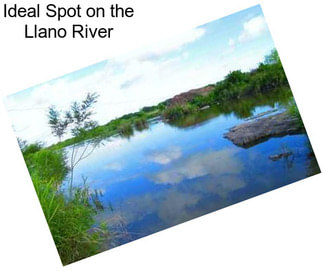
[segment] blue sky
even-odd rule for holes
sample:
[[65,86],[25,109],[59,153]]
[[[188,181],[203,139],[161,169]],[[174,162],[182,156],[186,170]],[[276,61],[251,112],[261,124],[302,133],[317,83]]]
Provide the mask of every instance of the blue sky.
[[5,102],[14,126],[15,131],[18,136],[30,142],[39,141],[45,141],[48,145],[57,141],[52,135],[47,123],[47,110],[50,105],[54,105],[62,111],[67,110],[72,101],[83,99],[87,92],[97,92],[100,96],[95,109],[96,113],[95,118],[100,124],[104,124],[112,119],[138,110],[144,106],[156,104],[177,94],[185,91],[219,81],[230,71],[239,69],[246,71],[256,67],[270,51],[275,48],[260,6],[255,6],[250,8],[195,28],[164,42],[152,45],[130,53],[107,60],[17,93],[7,97]]

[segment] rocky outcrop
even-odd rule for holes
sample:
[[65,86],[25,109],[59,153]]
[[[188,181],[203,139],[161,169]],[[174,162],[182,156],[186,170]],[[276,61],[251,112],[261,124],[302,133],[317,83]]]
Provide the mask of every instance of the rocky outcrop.
[[177,95],[172,98],[173,99],[168,100],[168,101],[171,106],[174,105],[183,104],[193,100],[194,97],[199,95],[204,96],[206,95],[214,89],[214,85],[209,85],[201,88],[195,89],[193,89],[188,91]]
[[243,123],[232,128],[223,136],[231,141],[235,144],[242,147],[249,147],[266,140],[271,137],[275,137],[293,134],[297,134],[302,132],[302,129],[300,128],[298,119],[287,112],[283,112],[272,116],[266,117]]

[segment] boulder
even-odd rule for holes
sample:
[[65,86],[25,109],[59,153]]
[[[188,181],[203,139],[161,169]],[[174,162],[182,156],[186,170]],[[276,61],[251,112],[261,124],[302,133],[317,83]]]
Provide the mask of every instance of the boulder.
[[272,137],[276,137],[288,135],[301,133],[302,129],[299,124],[299,120],[285,111],[285,112],[280,113],[270,116],[243,123],[232,128],[223,136],[229,139],[235,144],[242,147],[249,147],[255,145],[260,142],[264,141]]

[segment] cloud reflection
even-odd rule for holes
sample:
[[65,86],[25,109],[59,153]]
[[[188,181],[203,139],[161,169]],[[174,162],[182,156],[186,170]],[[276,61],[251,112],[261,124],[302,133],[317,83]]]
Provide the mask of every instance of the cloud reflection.
[[[232,193],[245,187],[246,183],[242,176],[243,165],[239,158],[235,156],[236,150],[230,149],[213,151],[193,155],[168,167],[169,168],[158,173],[151,178],[156,184],[175,184],[177,185],[163,186],[151,192],[130,197],[121,203],[123,210],[119,209],[120,214],[125,220],[127,224],[135,223],[149,223],[145,227],[145,232],[148,226],[153,232],[180,223],[226,206],[232,201]],[[152,222],[148,222],[150,216],[159,218]],[[183,182],[184,178],[187,181]]]
[[161,171],[151,177],[152,181],[158,184],[174,184],[179,183],[186,179],[192,179],[209,175],[215,176],[227,173],[236,174],[242,171],[243,167],[241,162],[233,155],[238,151],[234,149],[226,149],[224,150],[216,151],[212,151],[205,153],[201,153],[195,154],[170,166],[170,168]]
[[118,171],[122,171],[124,167],[121,163],[117,162],[113,162],[111,163],[110,163],[104,166],[106,167],[103,167],[107,170]]
[[163,165],[169,164],[171,162],[181,157],[182,156],[182,152],[180,147],[172,147],[162,151],[154,151],[147,155],[147,157],[148,161],[149,161]]

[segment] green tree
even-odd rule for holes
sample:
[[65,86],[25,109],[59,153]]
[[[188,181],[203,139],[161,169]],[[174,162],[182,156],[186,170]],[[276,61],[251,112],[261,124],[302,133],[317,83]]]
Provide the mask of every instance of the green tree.
[[69,124],[69,119],[62,119],[58,110],[56,110],[55,106],[50,106],[49,109],[48,113],[48,117],[49,121],[48,122],[52,131],[52,134],[60,139],[58,140],[61,141],[63,135],[64,135]]
[[[97,93],[88,93],[85,99],[80,102],[74,101],[71,106],[69,111],[66,111],[63,119],[60,113],[54,106],[50,106],[48,114],[49,124],[52,130],[53,135],[59,137],[59,141],[63,135],[67,132],[67,128],[70,127],[71,134],[75,137],[80,137],[84,136],[86,132],[96,127],[97,126],[97,122],[91,119],[94,113],[92,109],[94,104],[96,103],[99,96]],[[78,153],[75,148],[77,148],[76,143],[72,144],[72,151],[71,151],[69,167],[70,173],[70,196],[72,196],[73,185],[74,171],[75,168],[78,163],[92,154],[97,144],[94,144],[92,148],[88,148],[93,144],[89,141],[84,143],[83,142],[84,147],[82,151]]]
[[73,102],[71,106],[70,111],[66,112],[66,120],[68,123],[73,125],[73,126],[71,130],[73,136],[79,136],[83,134],[83,133],[96,127],[98,123],[90,119],[92,117],[94,113],[92,110],[94,104],[97,103],[97,100],[99,96],[97,93],[88,93],[86,97],[83,101],[79,102]]
[[275,64],[281,64],[281,62],[277,49],[273,49],[269,55],[265,56],[264,63],[264,64],[268,65]]

